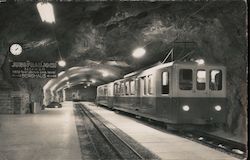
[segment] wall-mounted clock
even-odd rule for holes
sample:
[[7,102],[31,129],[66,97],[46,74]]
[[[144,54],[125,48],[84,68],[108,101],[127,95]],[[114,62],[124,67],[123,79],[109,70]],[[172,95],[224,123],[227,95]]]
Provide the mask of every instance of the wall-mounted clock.
[[17,43],[15,43],[11,45],[10,48],[10,52],[14,55],[20,55],[21,54],[23,50],[21,45]]

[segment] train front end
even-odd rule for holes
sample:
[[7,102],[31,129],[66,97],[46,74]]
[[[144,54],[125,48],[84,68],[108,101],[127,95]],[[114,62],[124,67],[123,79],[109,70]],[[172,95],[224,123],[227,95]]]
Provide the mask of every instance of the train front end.
[[174,121],[179,124],[197,124],[201,125],[208,124],[224,124],[226,121],[227,112],[226,91],[226,70],[224,66],[215,65],[197,64],[175,64],[173,68],[175,75],[173,75],[173,87],[172,106],[176,115]]

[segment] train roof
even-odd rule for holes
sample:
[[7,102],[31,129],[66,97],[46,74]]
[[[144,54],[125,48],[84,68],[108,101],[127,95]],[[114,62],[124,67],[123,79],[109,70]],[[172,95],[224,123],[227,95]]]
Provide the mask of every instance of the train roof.
[[119,82],[125,79],[119,79],[112,82],[114,83]]
[[110,83],[106,83],[98,86],[98,87],[102,87],[107,86],[115,82],[108,82]]
[[[171,67],[175,65],[188,65],[186,66],[194,65],[198,66],[199,64],[197,62],[193,61],[172,61],[174,62],[164,63],[157,63],[154,65],[147,68],[144,68],[139,70],[125,75],[124,78],[126,78],[138,75],[139,73],[140,75],[140,73],[145,71],[145,72],[153,70],[156,70],[168,67]],[[211,66],[224,67],[224,66],[216,64],[207,64],[207,63],[202,66]]]
[[174,62],[170,62],[168,63],[157,63],[154,65],[147,68],[144,68],[139,70],[125,75],[124,78],[125,78],[129,77],[134,76],[142,72],[142,71],[146,71],[158,69],[164,68],[168,67],[173,66]]
[[[116,80],[112,82],[109,82],[109,83],[98,86],[98,87],[107,86],[109,84],[115,83],[118,82],[123,81],[125,77],[126,78],[127,78],[139,75],[140,74],[143,72],[148,72],[154,70],[163,69],[161,68],[171,67],[176,65],[185,66],[185,65],[188,66],[194,65],[198,66],[200,65],[193,61],[172,61],[174,62],[164,63],[157,63],[153,65],[146,68],[143,68],[137,71],[133,72],[130,73],[125,75],[124,77],[124,78],[120,79]],[[225,66],[217,64],[212,64],[206,63],[202,66],[211,67],[216,67],[225,68]]]

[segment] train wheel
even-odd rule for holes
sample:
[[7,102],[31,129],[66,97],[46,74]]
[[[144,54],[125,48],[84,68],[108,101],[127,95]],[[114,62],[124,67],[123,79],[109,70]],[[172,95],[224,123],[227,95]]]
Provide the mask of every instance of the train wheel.
[[226,124],[224,123],[215,123],[215,125],[214,125],[216,129],[225,130],[226,126]]
[[135,118],[137,119],[141,119],[141,116],[136,115]]
[[219,126],[221,125],[217,123],[214,123],[212,124],[202,126],[202,129],[206,130],[210,132],[213,132],[221,128]]
[[115,113],[117,114],[121,113],[117,110],[115,110]]
[[154,122],[150,119],[148,119],[146,120],[150,123]]
[[165,124],[164,122],[163,127],[165,130],[168,130],[169,126],[166,122]]

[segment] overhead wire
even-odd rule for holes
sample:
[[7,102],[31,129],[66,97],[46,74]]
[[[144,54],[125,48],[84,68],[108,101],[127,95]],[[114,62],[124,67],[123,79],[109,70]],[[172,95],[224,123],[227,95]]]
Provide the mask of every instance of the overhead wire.
[[[208,3],[204,5],[200,8],[194,12],[183,18],[182,21],[183,21],[195,15],[199,12],[204,9],[214,1],[209,1]],[[182,57],[176,60],[179,61],[177,60],[182,60],[187,57],[193,54],[194,54],[194,50],[191,51],[187,53],[187,54]]]
[[58,52],[60,60],[62,60],[62,56],[60,50],[58,42],[55,31],[54,27],[53,25],[52,30],[56,43],[56,45]]

